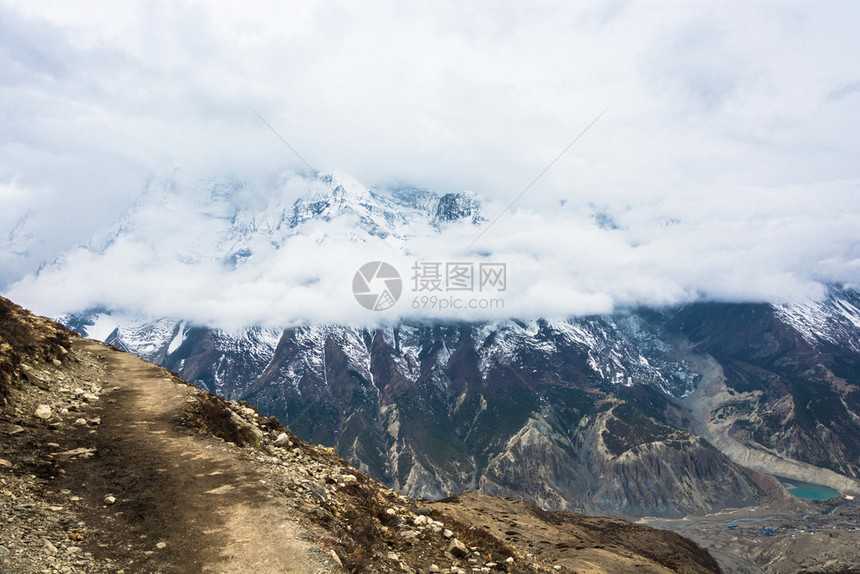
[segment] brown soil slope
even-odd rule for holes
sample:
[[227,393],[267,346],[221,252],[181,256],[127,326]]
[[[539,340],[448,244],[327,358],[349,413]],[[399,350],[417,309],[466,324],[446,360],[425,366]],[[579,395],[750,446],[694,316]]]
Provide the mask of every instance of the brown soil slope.
[[507,543],[528,549],[535,558],[583,574],[603,572],[653,574],[675,572],[690,574],[717,571],[716,563],[709,553],[687,539],[673,532],[656,530],[619,519],[591,517],[565,512],[546,512],[520,500],[494,497],[473,493],[467,493],[434,503],[433,507],[468,524],[482,527]]
[[[523,503],[480,497],[481,507],[466,503],[425,504],[394,493],[348,465],[331,450],[301,442],[278,423],[243,405],[225,401],[186,384],[168,371],[97,342],[81,340],[47,319],[37,318],[0,297],[0,499],[0,573],[57,572],[271,573],[326,572],[627,572],[718,572],[707,553],[680,536],[666,547],[668,533],[634,526],[620,521],[543,513]],[[501,517],[517,524],[518,537],[501,532]],[[555,551],[534,550],[549,530]]]

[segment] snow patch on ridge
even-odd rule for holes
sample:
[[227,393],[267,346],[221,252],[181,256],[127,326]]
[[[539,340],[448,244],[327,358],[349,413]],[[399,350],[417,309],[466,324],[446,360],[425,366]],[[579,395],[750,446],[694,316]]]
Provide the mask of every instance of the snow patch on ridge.
[[96,339],[102,341],[106,341],[109,336],[119,327],[119,323],[109,314],[101,313],[96,315],[92,318],[93,324],[86,328],[86,336],[89,338]]
[[187,333],[187,327],[185,322],[181,322],[176,331],[175,335],[171,341],[168,346],[167,353],[171,354],[178,350],[184,341]]
[[773,305],[776,315],[782,322],[795,330],[805,341],[814,346],[822,344],[845,344],[854,350],[860,352],[860,295],[852,291],[838,291],[832,296],[820,301],[798,304]]

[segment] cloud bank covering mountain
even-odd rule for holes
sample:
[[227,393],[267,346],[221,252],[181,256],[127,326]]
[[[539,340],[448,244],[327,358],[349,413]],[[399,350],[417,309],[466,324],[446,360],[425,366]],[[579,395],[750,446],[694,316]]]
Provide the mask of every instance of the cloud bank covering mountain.
[[[802,301],[823,296],[822,282],[855,280],[856,258],[854,233],[860,223],[860,199],[849,184],[820,188],[818,209],[800,200],[807,190],[783,191],[769,203],[728,210],[723,197],[689,206],[677,202],[674,211],[640,209],[611,214],[592,206],[563,206],[554,215],[518,210],[503,217],[470,247],[480,231],[489,225],[474,194],[451,194],[445,197],[458,204],[455,210],[435,193],[417,188],[371,189],[345,174],[321,177],[286,174],[269,188],[259,189],[231,179],[212,179],[185,186],[176,178],[153,182],[128,214],[107,231],[9,288],[10,296],[44,312],[55,314],[101,308],[229,328],[257,325],[280,327],[306,322],[376,323],[417,316],[439,319],[501,319],[511,317],[556,317],[608,313],[617,307],[670,305],[702,300]],[[421,262],[451,262],[506,264],[507,288],[462,292],[422,290],[415,281],[426,276],[413,268]],[[353,276],[362,263],[377,260],[389,261],[401,272],[405,291],[398,304],[382,313],[364,310],[353,297]],[[503,305],[488,309],[441,309],[418,304],[427,296],[503,300]]]
[[[700,299],[785,301],[819,297],[822,283],[860,283],[858,133],[860,118],[860,66],[855,3],[705,3],[647,6],[615,1],[598,6],[458,4],[245,3],[235,7],[184,2],[155,6],[141,1],[80,9],[67,3],[6,1],[0,4],[0,238],[0,290],[42,313],[100,304],[215,323],[368,320],[350,293],[351,275],[361,261],[390,258],[407,267],[415,257],[433,260],[494,258],[510,266],[504,315],[543,316],[605,312],[618,305],[661,305]],[[481,199],[482,216],[492,221],[599,112],[607,114],[470,250],[477,229],[468,221],[416,232],[393,251],[379,241],[314,241],[314,232],[347,239],[355,225],[346,215],[291,239],[289,247],[245,259],[237,266],[193,253],[209,239],[219,239],[231,214],[265,214],[273,203],[290,204],[319,186],[294,174],[307,168],[257,117],[257,112],[313,166],[324,173],[339,170],[383,191],[416,184],[443,195],[472,189]],[[154,188],[171,181],[177,191],[164,209],[132,207],[142,188]],[[204,179],[242,181],[241,193],[219,199],[213,216]],[[106,249],[91,237],[109,230],[131,210],[137,209],[134,227]],[[60,256],[64,263],[32,276],[39,266]]]

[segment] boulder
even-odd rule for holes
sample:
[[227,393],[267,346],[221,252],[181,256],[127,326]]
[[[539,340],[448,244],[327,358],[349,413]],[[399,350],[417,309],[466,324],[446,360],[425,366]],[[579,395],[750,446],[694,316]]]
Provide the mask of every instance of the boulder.
[[263,436],[263,432],[255,425],[246,421],[246,420],[231,411],[230,410],[231,420],[242,440],[247,444],[255,448],[260,448],[261,443]]
[[469,553],[469,551],[465,545],[458,538],[453,538],[450,542],[447,551],[457,558],[461,558],[466,557]]

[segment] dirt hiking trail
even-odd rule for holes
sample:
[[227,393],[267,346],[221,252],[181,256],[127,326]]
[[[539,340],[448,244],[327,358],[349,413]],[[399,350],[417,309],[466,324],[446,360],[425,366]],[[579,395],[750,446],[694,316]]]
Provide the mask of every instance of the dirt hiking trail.
[[[206,434],[198,434],[181,425],[190,388],[176,383],[164,370],[133,355],[119,352],[92,340],[74,340],[75,348],[99,357],[106,369],[105,391],[98,403],[100,423],[94,430],[79,433],[67,450],[78,448],[95,449],[96,456],[76,459],[60,480],[69,489],[91,499],[90,508],[100,515],[91,517],[110,535],[104,553],[115,558],[120,550],[127,555],[128,572],[225,573],[307,573],[327,570],[312,552],[313,544],[307,539],[310,533],[298,525],[293,509],[266,487],[266,477],[252,464],[238,456],[243,450]],[[99,558],[98,546],[90,551]]]

